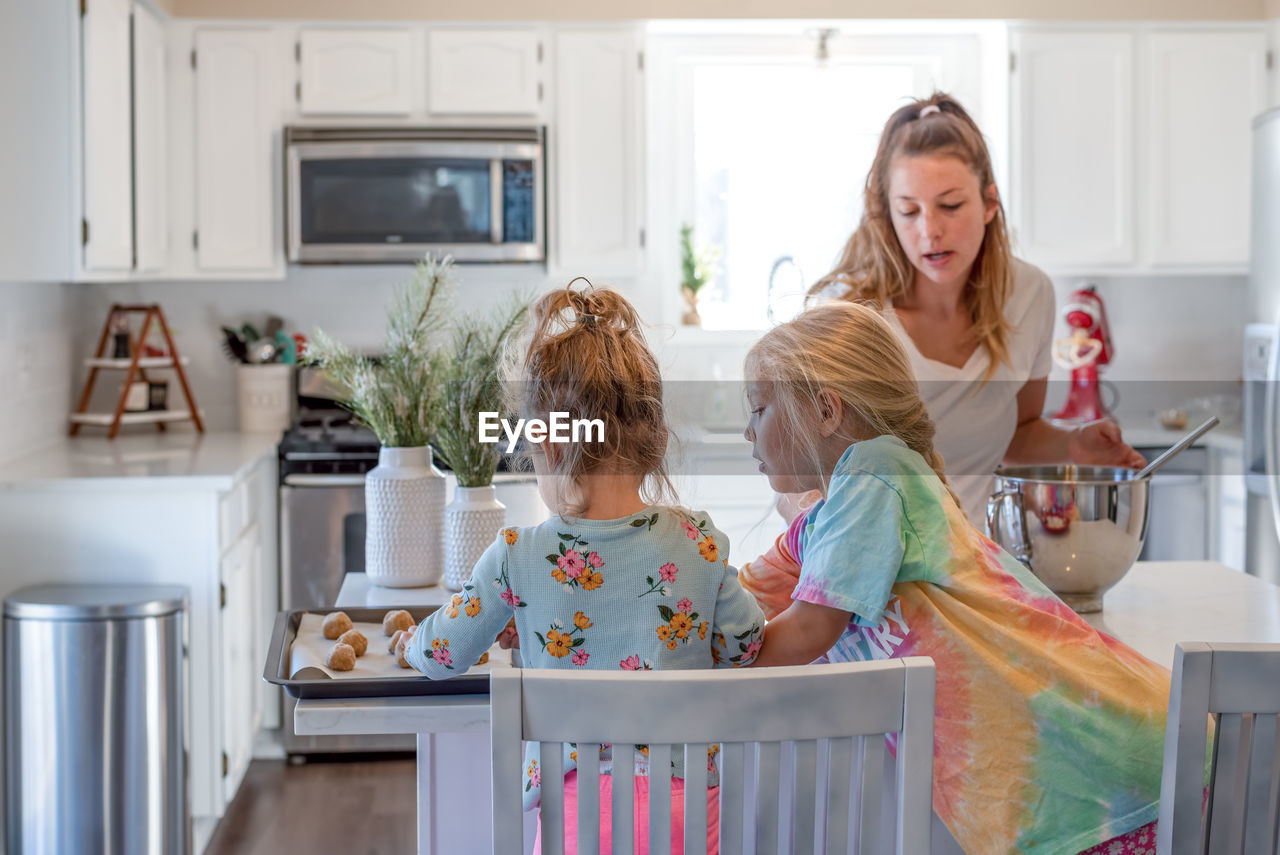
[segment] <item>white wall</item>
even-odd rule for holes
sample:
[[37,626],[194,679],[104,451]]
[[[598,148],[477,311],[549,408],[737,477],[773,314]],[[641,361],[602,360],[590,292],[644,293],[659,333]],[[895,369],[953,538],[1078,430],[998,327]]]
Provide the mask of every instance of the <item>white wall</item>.
[[3,414],[0,418],[0,462],[14,459],[42,446],[58,441],[66,434],[68,415],[74,404],[73,376],[77,374],[73,365],[74,286],[52,283],[22,283],[0,282],[0,366],[0,401],[4,401]]
[[[234,367],[221,350],[220,325],[238,326],[247,320],[260,328],[268,314],[280,315],[288,332],[300,331],[310,336],[316,326],[345,344],[370,352],[382,350],[387,310],[397,289],[408,284],[413,274],[411,265],[345,266],[290,266],[287,280],[264,282],[171,282],[115,283],[83,286],[77,305],[77,337],[84,355],[94,346],[109,306],[114,302],[159,302],[175,335],[176,348],[191,361],[187,371],[198,406],[204,413],[207,430],[235,429],[237,423]],[[458,311],[481,312],[510,293],[531,294],[568,283],[570,275],[550,280],[540,265],[462,265],[458,267],[458,287],[453,301]],[[652,317],[652,301],[634,280],[597,281],[614,287],[633,300],[644,317]],[[171,408],[181,404],[181,392],[172,383],[169,390]]]
[[[25,329],[42,323],[29,317],[33,311],[47,316],[56,309],[69,318],[68,330],[52,336],[58,342],[74,339],[76,360],[92,351],[111,302],[159,302],[169,319],[180,351],[192,361],[188,369],[195,396],[211,430],[236,428],[234,367],[221,352],[217,327],[251,321],[260,326],[269,312],[282,316],[288,329],[311,333],[317,325],[344,342],[372,352],[381,348],[386,308],[395,290],[410,280],[409,266],[291,267],[288,280],[277,282],[120,283],[84,286],[28,286],[16,319],[6,310],[6,327]],[[1113,384],[1120,397],[1118,411],[1125,419],[1150,419],[1155,412],[1206,394],[1238,394],[1247,280],[1242,276],[1172,276],[1168,277],[1060,277],[1054,280],[1059,311],[1073,290],[1088,281],[1096,284],[1107,308],[1116,354],[1103,372],[1103,379]],[[660,324],[659,284],[632,281],[608,281],[635,302],[644,320],[654,323],[648,335],[668,381],[674,419],[739,430],[745,416],[741,404],[742,360],[757,335],[749,332],[715,333]],[[538,266],[460,266],[456,308],[475,311],[512,292],[533,294],[565,283],[549,280]],[[68,386],[83,382],[83,373],[65,353],[56,417],[64,420],[68,408]],[[1045,407],[1052,412],[1060,407],[1066,390],[1053,387]],[[104,382],[98,406],[114,402],[115,387]],[[1064,382],[1068,372],[1055,368],[1051,379]],[[29,341],[33,360],[44,350]],[[1054,335],[1067,335],[1060,317]],[[69,293],[73,296],[54,301],[50,295]],[[66,313],[66,302],[74,301],[74,312]]]
[[[1088,282],[1096,284],[1107,311],[1115,353],[1111,363],[1102,370],[1102,379],[1112,384],[1120,399],[1115,411],[1124,423],[1154,422],[1158,411],[1182,405],[1194,399],[1214,395],[1239,396],[1246,306],[1247,277],[1243,276],[1156,276],[1148,277],[1058,277],[1054,279],[1059,316],[1054,335],[1065,336],[1069,333],[1061,317],[1061,308],[1075,289]],[[1052,385],[1046,407],[1050,413],[1062,406],[1066,390]],[[1067,380],[1068,372],[1055,366],[1050,383]],[[1223,411],[1223,422],[1226,427],[1232,415]]]

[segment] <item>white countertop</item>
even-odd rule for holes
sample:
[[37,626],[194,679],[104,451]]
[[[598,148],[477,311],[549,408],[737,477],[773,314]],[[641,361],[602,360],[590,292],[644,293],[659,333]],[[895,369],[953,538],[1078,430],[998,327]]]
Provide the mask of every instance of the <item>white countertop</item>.
[[111,438],[95,435],[68,437],[19,459],[0,464],[0,489],[12,489],[34,485],[82,489],[86,487],[107,489],[172,486],[176,488],[206,487],[229,488],[238,476],[267,455],[274,455],[280,435],[230,432],[200,433],[172,430]]
[[[1110,634],[1166,668],[1172,667],[1175,644],[1185,641],[1230,642],[1280,642],[1280,587],[1212,561],[1138,562],[1104,598],[1103,612],[1085,616],[1090,624]],[[299,734],[477,732],[487,730],[487,696],[425,696],[412,698],[299,701],[294,716]],[[374,589],[349,573],[338,601],[338,606],[432,604],[434,598],[449,596],[442,588]],[[379,601],[360,600],[374,595]]]

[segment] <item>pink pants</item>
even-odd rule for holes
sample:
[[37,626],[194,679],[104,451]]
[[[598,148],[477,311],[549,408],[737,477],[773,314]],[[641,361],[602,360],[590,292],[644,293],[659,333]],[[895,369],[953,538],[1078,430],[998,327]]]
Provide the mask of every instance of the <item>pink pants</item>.
[[[649,855],[649,777],[637,775],[634,779],[633,808],[633,848],[635,855]],[[573,770],[565,776],[564,796],[565,830],[565,855],[578,855],[577,771]],[[684,781],[674,777],[671,781],[671,855],[684,855]],[[612,855],[612,818],[611,814],[612,775],[599,775],[600,855]],[[718,787],[709,787],[707,793],[707,855],[719,855],[719,808]],[[540,854],[542,850],[542,827],[540,817],[533,852]]]
[[1102,843],[1083,851],[1080,855],[1156,855],[1156,823],[1152,822],[1121,836]]

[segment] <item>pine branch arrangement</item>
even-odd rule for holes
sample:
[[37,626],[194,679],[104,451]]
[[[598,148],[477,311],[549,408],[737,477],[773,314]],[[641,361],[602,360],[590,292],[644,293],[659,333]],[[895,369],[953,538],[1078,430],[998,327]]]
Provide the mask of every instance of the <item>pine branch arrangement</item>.
[[307,348],[307,363],[323,368],[329,377],[347,391],[348,398],[342,403],[358,421],[371,429],[384,447],[417,447],[429,444],[440,413],[443,389],[440,374],[444,359],[436,342],[445,324],[448,299],[454,289],[456,276],[450,255],[439,259],[430,255],[417,263],[411,284],[398,292],[388,312],[387,336],[383,354],[374,360],[349,348],[317,329]]
[[500,457],[499,445],[478,442],[478,419],[481,412],[503,412],[502,381],[500,375],[500,364],[506,342],[525,320],[528,310],[527,301],[513,300],[486,318],[465,317],[458,323],[441,366],[439,379],[443,389],[441,410],[433,442],[436,449],[456,474],[459,487],[485,487],[492,482]]

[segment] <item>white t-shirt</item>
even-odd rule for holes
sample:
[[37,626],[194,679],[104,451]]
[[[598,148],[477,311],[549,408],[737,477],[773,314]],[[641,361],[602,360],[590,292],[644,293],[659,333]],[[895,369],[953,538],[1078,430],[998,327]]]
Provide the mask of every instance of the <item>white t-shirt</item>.
[[1055,297],[1051,279],[1037,267],[1015,258],[1012,262],[1012,288],[1004,311],[1008,326],[1007,345],[1010,364],[1001,364],[986,384],[982,384],[991,359],[985,347],[979,346],[961,368],[923,357],[901,324],[892,306],[882,312],[901,338],[911,362],[927,410],[936,427],[934,447],[943,456],[947,477],[971,522],[982,531],[986,530],[986,503],[993,487],[992,471],[1001,463],[1017,425],[1017,395],[1028,380],[1047,377],[1052,366],[1051,345],[1055,314]]

